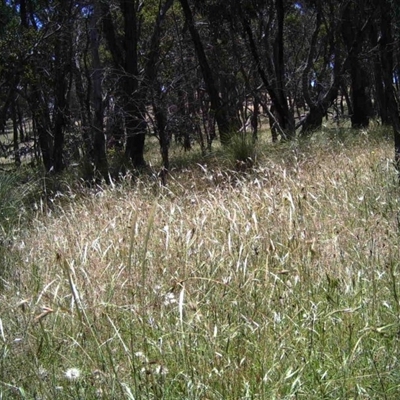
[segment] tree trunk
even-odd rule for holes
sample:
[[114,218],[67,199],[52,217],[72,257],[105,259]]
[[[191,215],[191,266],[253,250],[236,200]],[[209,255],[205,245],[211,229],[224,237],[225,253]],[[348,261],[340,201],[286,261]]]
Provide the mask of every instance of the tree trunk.
[[371,113],[371,103],[370,98],[368,92],[369,84],[367,76],[365,72],[362,67],[361,67],[358,62],[351,62],[351,69],[352,91],[351,90],[352,98],[352,103],[353,113],[351,117],[352,128],[365,128],[369,126],[369,122]]
[[[383,83],[383,74],[381,62],[381,55],[382,51],[375,51],[372,53],[373,69],[374,74],[375,94],[375,98],[376,108],[379,116],[381,120],[382,125],[387,125],[391,123],[391,122],[388,110],[387,97],[385,93],[385,89]],[[378,49],[380,45],[378,42],[378,38],[379,36],[377,28],[375,24],[371,24],[370,34],[370,38],[371,44],[374,49]]]
[[180,1],[191,36],[199,63],[203,78],[205,82],[207,91],[209,95],[213,114],[217,123],[220,136],[221,143],[225,145],[229,143],[233,132],[237,127],[234,121],[230,122],[229,116],[229,111],[222,103],[221,98],[212,73],[210,66],[208,62],[200,36],[195,26],[193,16],[187,0],[180,0]]
[[49,111],[48,107],[49,101],[36,84],[34,84],[32,90],[33,93],[31,98],[32,110],[32,114],[37,132],[38,141],[44,167],[46,172],[50,171],[53,164],[52,155],[53,143],[51,133],[51,125]]
[[153,109],[156,123],[156,127],[158,132],[160,144],[160,149],[162,160],[163,165],[160,174],[161,181],[164,186],[167,182],[167,178],[170,166],[169,163],[169,152],[170,138],[168,133],[166,129],[167,122],[167,118],[166,113],[163,107],[159,104],[157,104],[161,96],[161,90],[160,88],[156,96],[157,98],[153,100]]
[[[190,91],[190,94],[183,91],[183,90],[179,89],[177,94],[178,98],[178,118],[184,121],[184,126],[186,126],[190,112],[190,107],[194,108],[193,109],[193,115],[196,115],[198,111],[195,108],[195,100],[193,95],[193,91]],[[183,128],[182,136],[183,134],[183,147],[186,152],[192,149],[190,130]],[[203,153],[205,149],[203,135],[203,133],[200,128],[198,131],[199,133],[200,146]],[[187,96],[191,98],[188,102]],[[199,125],[196,121],[196,125]],[[207,132],[207,129],[204,130]]]
[[286,136],[284,139],[293,139],[295,135],[295,126],[294,117],[289,108],[287,90],[286,90],[284,54],[284,22],[285,18],[284,7],[284,0],[276,0],[276,9],[278,29],[274,44],[274,67],[277,85],[277,96],[279,100],[279,106],[275,105],[277,114],[280,108],[282,109],[279,116],[281,126]]
[[139,89],[138,52],[137,2],[132,0],[120,0],[120,5],[123,16],[124,24],[123,48],[121,48],[112,19],[109,3],[101,1],[102,14],[104,31],[108,46],[116,69],[121,74],[118,87],[124,113],[126,134],[127,137],[125,149],[125,154],[126,158],[131,160],[133,166],[137,168],[145,166],[144,153],[145,135],[146,131],[145,110],[145,105]]
[[253,142],[256,142],[258,139],[258,124],[259,114],[260,100],[257,94],[254,94],[253,99],[253,112],[251,116],[251,123],[253,134]]
[[[125,156],[131,160],[132,164],[135,168],[140,168],[146,166],[146,163],[144,159],[144,155],[145,135],[147,127],[147,124],[143,117],[139,114],[138,118],[134,115],[130,116],[126,116],[126,126],[127,138]],[[132,113],[138,110],[134,110],[131,110]]]
[[94,12],[92,17],[90,33],[90,37],[92,60],[93,69],[92,70],[92,99],[94,112],[93,119],[93,133],[94,137],[93,144],[93,159],[96,170],[100,172],[100,173],[107,183],[110,183],[106,151],[105,138],[103,126],[103,119],[104,117],[102,95],[102,71],[99,53],[99,48],[100,36],[98,30],[98,25],[101,19],[101,13],[100,6],[97,0],[94,3]]
[[385,98],[394,134],[395,160],[395,164],[400,180],[400,124],[399,105],[394,91],[393,74],[393,46],[392,23],[392,14],[391,5],[388,0],[382,0],[379,2],[380,12],[380,18],[381,37],[379,42],[379,46],[383,81],[385,94]]
[[25,141],[25,127],[23,115],[21,107],[19,102],[16,103],[18,121],[19,131],[19,135],[20,139],[19,139],[21,143]]
[[[304,122],[302,128],[301,135],[306,135],[321,127],[323,118],[326,114],[329,108],[337,97],[344,73],[349,59],[353,54],[360,41],[364,34],[365,29],[369,26],[370,19],[367,19],[362,27],[358,29],[351,44],[348,48],[347,54],[344,60],[341,59],[341,53],[338,47],[339,42],[339,29],[336,29],[331,32],[329,40],[330,55],[334,58],[334,62],[332,74],[332,82],[329,88],[324,95],[320,96],[315,102],[310,97],[308,75],[313,65],[316,48],[316,44],[322,20],[322,11],[318,9],[316,27],[313,34],[310,45],[310,49],[306,65],[303,71],[303,89],[304,97],[310,109],[309,113]],[[342,20],[348,3],[343,3],[344,7],[339,9],[338,18]],[[335,22],[332,15],[328,15],[332,20],[330,25],[334,26]]]
[[326,109],[317,105],[312,105],[310,108],[309,112],[306,116],[305,120],[304,120],[301,133],[303,136],[307,134],[315,131],[321,128],[323,120],[323,118],[326,113]]
[[116,69],[120,71],[121,75],[119,82],[119,93],[122,99],[122,105],[124,113],[126,134],[127,138],[125,152],[126,158],[131,160],[134,167],[142,167],[146,165],[144,158],[144,152],[145,136],[147,131],[146,110],[147,91],[155,78],[156,72],[156,64],[159,54],[159,36],[161,23],[167,10],[172,6],[174,0],[167,0],[157,17],[156,23],[151,40],[150,53],[147,58],[144,75],[139,76],[138,44],[139,40],[138,24],[138,2],[133,0],[120,0],[120,5],[123,16],[124,35],[123,40],[123,48],[120,47],[112,20],[109,2],[100,2],[102,9],[104,30],[109,49]]
[[[287,101],[286,91],[283,86],[279,89],[276,85],[274,86],[268,78],[266,73],[262,66],[260,57],[254,38],[250,23],[243,14],[242,19],[243,28],[248,38],[251,53],[256,64],[259,75],[271,99],[274,110],[274,124],[279,124],[279,131],[282,133],[283,139],[293,139],[295,136],[295,126],[293,114],[290,112]],[[275,50],[277,61],[281,60],[281,55],[282,49],[278,49],[279,46],[283,44],[279,38],[280,34],[278,34],[278,39],[275,44]],[[281,76],[276,76],[277,72],[280,75],[279,68],[276,68],[274,80],[282,85],[283,85],[283,77]],[[273,69],[272,66],[268,66],[269,70]],[[271,117],[269,110],[266,110],[270,117]]]
[[17,109],[15,96],[14,95],[11,105],[11,110],[13,126],[13,145],[14,161],[16,166],[20,166],[21,164],[20,154],[19,149],[19,143],[18,126]]
[[351,102],[347,87],[345,83],[343,81],[340,87],[342,95],[341,102],[341,114],[344,115],[343,98],[344,95],[344,99],[345,98],[348,110],[348,114],[351,115],[353,114],[352,102]]
[[122,85],[122,89],[125,105],[125,116],[127,140],[125,156],[130,159],[134,167],[139,168],[146,165],[144,158],[144,149],[146,129],[147,125],[145,119],[145,110],[144,99],[140,90],[139,82],[138,55],[138,37],[137,14],[137,6],[136,1],[128,0],[121,0],[121,8],[124,18],[124,47],[125,51],[124,70],[124,75],[121,80]]
[[75,64],[73,69],[75,84],[75,88],[79,104],[80,110],[79,114],[82,131],[82,137],[84,145],[84,150],[85,156],[91,158],[92,150],[92,142],[89,127],[89,122],[91,118],[90,102],[88,100],[87,91],[89,91],[91,86],[89,80],[91,79],[89,76],[88,83],[89,88],[85,91],[82,78],[83,73],[80,67],[78,58],[76,55]]
[[[353,128],[363,128],[368,127],[371,113],[371,102],[368,90],[370,85],[368,77],[364,67],[360,60],[362,52],[364,35],[358,34],[360,18],[363,12],[363,4],[350,2],[346,6],[342,23],[342,36],[348,52],[350,53],[348,60],[351,80],[351,89],[352,105],[351,120]],[[354,45],[353,50],[351,47],[357,38],[357,41]]]
[[68,112],[68,104],[67,97],[68,85],[67,76],[71,73],[72,65],[72,14],[72,6],[70,2],[64,2],[59,12],[58,19],[58,24],[63,28],[58,31],[55,46],[54,60],[55,76],[54,75],[55,83],[54,117],[53,128],[54,143],[53,152],[53,169],[55,173],[59,173],[65,168],[64,155],[64,130],[66,125]]
[[162,86],[157,80],[157,69],[160,52],[160,45],[161,29],[163,21],[167,12],[175,0],[167,0],[163,7],[161,7],[161,3],[151,38],[150,43],[150,50],[147,58],[147,62],[145,68],[144,84],[145,88],[150,90],[153,94],[152,104],[160,143],[160,149],[163,165],[160,175],[163,186],[166,185],[169,168],[169,154],[170,136],[166,129],[167,123],[167,113],[162,100]]

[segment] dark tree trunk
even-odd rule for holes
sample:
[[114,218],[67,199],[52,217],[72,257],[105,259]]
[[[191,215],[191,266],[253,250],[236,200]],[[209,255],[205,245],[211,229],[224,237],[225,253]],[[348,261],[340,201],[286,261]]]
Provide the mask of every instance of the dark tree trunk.
[[144,153],[145,135],[147,125],[145,119],[145,105],[139,89],[138,50],[137,2],[132,0],[120,0],[120,5],[124,21],[124,36],[122,49],[120,46],[112,19],[109,2],[100,2],[102,8],[104,32],[108,45],[116,70],[120,72],[121,76],[119,82],[119,94],[122,99],[122,107],[124,112],[126,136],[125,157],[130,159],[134,167],[140,167],[145,166]]
[[135,168],[140,168],[146,165],[144,158],[145,135],[147,128],[147,124],[142,114],[139,112],[137,118],[133,113],[139,111],[135,109],[128,110],[126,111],[131,111],[132,114],[128,116],[125,116],[126,120],[126,126],[127,138],[125,156],[131,160],[132,164]]
[[172,6],[174,0],[167,0],[157,18],[156,24],[151,41],[150,52],[148,56],[144,74],[139,76],[138,58],[139,26],[137,11],[139,6],[137,1],[129,0],[120,0],[120,5],[123,16],[124,35],[123,40],[123,48],[119,46],[108,2],[101,2],[104,30],[107,42],[116,68],[122,74],[119,83],[119,92],[123,102],[122,106],[124,113],[126,134],[127,138],[125,152],[126,158],[131,160],[134,167],[142,167],[146,165],[144,158],[144,152],[145,136],[147,131],[146,110],[147,91],[155,78],[156,70],[156,64],[159,54],[159,36],[161,23],[167,10]]
[[[375,51],[372,53],[373,69],[374,74],[375,94],[375,100],[377,112],[381,120],[382,125],[387,125],[391,123],[389,114],[388,109],[387,99],[383,82],[383,74],[381,60],[381,51]],[[377,27],[375,24],[371,24],[370,33],[370,38],[371,44],[374,49],[378,49],[379,46],[378,39],[379,36]]]
[[273,103],[270,108],[268,113],[270,129],[271,130],[272,142],[275,143],[278,141],[279,133],[279,127],[282,126],[282,123],[280,114],[276,111],[276,108]]
[[167,118],[165,110],[161,105],[157,104],[157,100],[159,100],[161,96],[161,89],[159,89],[157,94],[157,98],[153,102],[153,108],[156,124],[157,130],[159,137],[160,145],[160,149],[162,160],[163,165],[160,173],[161,183],[166,186],[168,173],[170,168],[169,159],[169,152],[170,138],[168,133],[166,129],[167,122]]
[[93,158],[95,169],[99,172],[108,184],[110,181],[106,151],[105,138],[103,126],[103,119],[104,117],[102,95],[102,71],[99,53],[99,48],[100,36],[97,28],[101,18],[101,12],[100,7],[97,1],[94,2],[94,12],[91,23],[90,38],[93,69],[92,72],[92,86],[93,88],[92,97],[94,113],[93,120],[93,133],[94,137],[93,144]]
[[146,165],[144,158],[144,149],[146,128],[144,99],[140,90],[139,84],[138,55],[138,32],[137,9],[136,1],[128,0],[121,0],[121,9],[123,13],[124,21],[124,47],[125,51],[124,70],[124,75],[121,80],[122,85],[122,89],[125,105],[125,124],[127,137],[126,150],[126,157],[130,159],[134,167],[142,167]]
[[15,96],[12,101],[11,108],[12,119],[13,125],[13,145],[14,161],[16,166],[20,166],[21,162],[20,156],[19,145],[18,125],[17,110],[16,101]]
[[[269,110],[265,110],[273,120],[273,124],[279,124],[278,128],[284,139],[293,139],[295,135],[295,126],[293,114],[290,112],[287,101],[286,91],[283,84],[283,77],[279,71],[278,65],[274,74],[274,79],[277,84],[273,85],[269,79],[264,69],[263,69],[260,57],[254,38],[250,23],[242,13],[242,22],[244,30],[248,38],[251,53],[256,64],[259,75],[271,99],[274,109],[273,118]],[[278,49],[283,44],[280,31],[279,31],[275,46],[275,57],[277,63],[282,62],[282,49]],[[270,65],[267,70],[273,70],[272,66]],[[278,88],[280,84],[282,87]]]
[[72,14],[72,4],[69,2],[64,2],[59,12],[59,18],[58,23],[62,28],[59,30],[55,45],[54,61],[55,75],[54,77],[55,81],[54,118],[53,127],[54,144],[53,151],[53,168],[55,173],[61,172],[65,168],[64,155],[64,130],[67,122],[68,110],[68,105],[67,94],[69,85],[67,79],[71,72],[72,68]]
[[385,96],[385,100],[388,107],[388,111],[393,129],[394,135],[395,159],[395,165],[400,178],[400,124],[399,105],[394,91],[393,72],[393,51],[392,14],[391,5],[388,0],[382,0],[379,2],[380,12],[380,21],[381,35],[379,43],[380,57]]
[[[340,87],[342,95],[345,98],[348,110],[348,114],[351,115],[353,114],[353,110],[352,105],[348,91],[347,87],[346,87],[345,83],[342,83]],[[344,115],[344,112],[343,99],[341,99],[341,114]]]
[[31,104],[33,105],[32,114],[35,124],[34,124],[37,130],[37,135],[43,162],[46,172],[50,171],[53,164],[52,155],[53,143],[51,133],[51,125],[49,111],[48,107],[49,101],[36,84],[33,84],[33,93],[31,99]]
[[163,165],[160,175],[163,186],[166,185],[169,168],[169,151],[170,139],[169,134],[166,129],[167,123],[167,112],[162,100],[162,86],[157,80],[157,69],[160,51],[160,45],[161,29],[163,21],[167,12],[175,0],[167,0],[162,8],[161,4],[151,38],[150,45],[150,49],[145,69],[144,86],[154,93],[153,100],[153,107],[160,144],[160,149]]
[[[302,128],[301,134],[306,135],[321,127],[323,118],[326,114],[329,108],[337,97],[342,81],[342,77],[345,71],[349,59],[353,54],[358,44],[370,22],[369,17],[365,22],[361,28],[357,30],[353,40],[348,48],[347,54],[344,60],[341,59],[341,52],[338,46],[339,42],[339,29],[336,29],[333,14],[333,7],[329,16],[331,21],[330,25],[334,27],[329,36],[329,51],[331,56],[335,58],[332,73],[332,82],[328,90],[314,101],[311,98],[308,77],[308,75],[312,67],[316,51],[316,43],[322,21],[322,11],[318,9],[316,27],[313,34],[310,45],[310,49],[306,65],[303,71],[303,89],[304,97],[310,109],[309,113],[305,119]],[[344,3],[340,6],[338,16],[342,21],[348,3]],[[327,60],[332,59],[329,56]]]
[[322,21],[321,11],[318,9],[315,28],[311,39],[307,61],[302,74],[302,82],[304,98],[309,108],[309,112],[303,122],[301,133],[301,135],[305,135],[320,128],[322,124],[324,114],[327,113],[325,109],[311,98],[309,80],[309,74],[313,66],[316,50],[316,45]]
[[75,65],[73,69],[75,83],[75,87],[80,109],[80,119],[82,130],[82,137],[84,145],[84,151],[86,156],[90,158],[92,151],[92,142],[90,134],[89,126],[89,122],[91,118],[90,102],[86,101],[88,100],[87,91],[90,90],[91,85],[89,76],[88,83],[88,87],[86,91],[83,84],[82,74],[83,73],[80,67],[78,57],[76,57],[75,61]]
[[[274,44],[274,66],[277,85],[277,96],[279,100],[278,104],[275,104],[276,112],[279,113],[279,122],[286,136],[284,139],[292,139],[295,135],[295,126],[294,117],[289,108],[287,91],[285,87],[285,74],[284,51],[284,20],[285,16],[284,9],[284,0],[276,0],[276,9],[278,29]],[[278,112],[281,107],[282,111]]]
[[302,135],[304,135],[315,131],[321,128],[323,120],[324,115],[326,114],[326,110],[324,107],[320,107],[317,105],[312,105],[310,108],[309,113],[307,114],[302,127]]
[[19,139],[21,143],[25,141],[25,128],[23,115],[21,107],[19,102],[17,102],[16,105],[16,110],[18,119],[19,133]]
[[371,104],[370,97],[368,92],[369,86],[369,82],[366,74],[364,70],[360,67],[358,61],[351,66],[352,90],[352,101],[353,113],[351,117],[352,128],[365,128],[369,126],[369,122],[371,113]]
[[51,136],[49,132],[51,127],[46,125],[40,115],[39,118],[35,119],[37,127],[38,132],[37,133],[39,143],[40,151],[42,155],[43,165],[48,173],[51,169],[53,164],[52,159],[52,147]]
[[[183,90],[178,90],[178,118],[181,118],[184,122],[185,127],[191,110],[189,107],[193,108],[193,115],[196,115],[197,111],[195,108],[195,100],[193,95],[193,91],[190,92],[190,95],[185,93]],[[192,149],[190,130],[184,128],[182,133],[183,135],[183,146],[185,151],[188,151]],[[199,136],[202,152],[204,152],[205,147],[204,145],[203,134],[200,128],[199,130]],[[187,104],[187,98],[186,96],[190,97],[189,106]]]
[[180,0],[180,1],[196,52],[203,78],[205,82],[207,91],[210,98],[212,112],[215,117],[218,127],[220,138],[222,144],[228,144],[234,131],[238,127],[234,120],[231,122],[228,116],[229,115],[229,111],[226,106],[222,103],[216,83],[206,56],[200,36],[196,28],[191,10],[187,0]]
[[4,105],[3,106],[0,112],[0,127],[3,132],[4,132],[6,126],[8,114],[9,110],[12,105],[12,103],[16,94],[17,88],[19,84],[20,80],[19,73],[16,73],[13,78],[9,77],[10,81],[10,83],[8,91],[5,97]]
[[[368,89],[370,85],[367,73],[361,60],[361,56],[362,52],[364,35],[358,33],[360,21],[360,17],[363,13],[363,4],[357,3],[349,2],[344,13],[344,18],[342,22],[342,34],[344,42],[347,46],[347,50],[350,54],[348,59],[351,82],[351,89],[352,105],[351,120],[353,128],[363,128],[368,127],[371,113],[371,102]],[[354,42],[353,49],[351,47]]]
[[260,100],[257,94],[254,95],[253,104],[253,113],[251,116],[251,123],[253,134],[253,140],[255,143],[258,139],[258,124],[259,114]]
[[19,0],[19,7],[21,22],[22,27],[24,28],[28,28],[29,24],[29,21],[27,8],[26,1],[24,0]]

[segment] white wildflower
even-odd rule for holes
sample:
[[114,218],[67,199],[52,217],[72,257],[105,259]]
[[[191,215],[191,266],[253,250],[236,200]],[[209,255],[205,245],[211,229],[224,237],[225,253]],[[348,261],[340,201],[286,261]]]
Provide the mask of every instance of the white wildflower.
[[45,379],[47,378],[49,373],[48,372],[46,369],[41,366],[40,365],[38,372],[39,378],[41,379]]
[[274,310],[273,315],[273,317],[274,323],[278,324],[281,323],[282,319],[281,314],[279,312],[275,312]]
[[65,373],[65,377],[69,380],[71,381],[75,381],[79,379],[81,375],[81,371],[79,369],[75,368],[69,368]]
[[162,365],[158,364],[154,364],[152,365],[148,365],[144,367],[140,370],[140,373],[143,375],[154,375],[163,376],[167,375],[169,371],[168,368]]
[[144,353],[140,351],[139,351],[135,353],[135,356],[140,359],[145,363],[149,362],[148,361],[148,360]]
[[168,370],[165,366],[161,365],[156,365],[154,369],[154,373],[157,375],[167,375],[169,371]]
[[163,286],[156,284],[158,285],[155,285],[153,289],[154,293],[159,293],[161,291],[162,287]]
[[164,305],[170,305],[176,303],[177,301],[174,294],[171,291],[164,296]]

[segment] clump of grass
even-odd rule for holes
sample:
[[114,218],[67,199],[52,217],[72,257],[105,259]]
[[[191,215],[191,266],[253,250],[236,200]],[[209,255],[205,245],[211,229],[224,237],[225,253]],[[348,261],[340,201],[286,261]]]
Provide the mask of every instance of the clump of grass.
[[251,174],[236,174],[232,180],[219,168],[199,166],[181,172],[173,170],[168,188],[161,188],[157,182],[137,179],[136,186],[107,188],[75,203],[54,204],[51,215],[37,217],[29,233],[18,239],[22,258],[18,266],[19,283],[10,280],[0,295],[0,377],[0,394],[6,398],[145,398],[164,399],[291,398],[302,397],[311,399],[364,398],[396,399],[400,390],[398,342],[399,311],[398,196],[397,178],[391,162],[392,148],[384,141],[369,140],[368,135],[334,147],[332,142],[315,137],[307,143],[290,145],[252,168]]
[[21,188],[24,177],[22,172],[9,170],[11,171],[0,171],[0,260],[0,289],[3,285],[2,280],[12,268],[16,257],[11,250],[14,235],[17,234],[26,221],[27,212],[26,207],[26,199],[30,196],[31,186],[28,182],[22,191]]
[[14,226],[15,226],[19,218],[21,210],[23,207],[23,200],[20,195],[20,191],[18,190],[20,183],[20,178],[15,172],[9,171],[11,172],[0,172],[0,202],[1,206],[0,211],[0,223],[2,234],[6,234]]
[[224,149],[227,157],[236,168],[240,170],[245,170],[248,168],[253,166],[256,160],[257,153],[256,150],[256,143],[251,136],[251,135],[243,133],[237,133],[231,138],[227,149]]

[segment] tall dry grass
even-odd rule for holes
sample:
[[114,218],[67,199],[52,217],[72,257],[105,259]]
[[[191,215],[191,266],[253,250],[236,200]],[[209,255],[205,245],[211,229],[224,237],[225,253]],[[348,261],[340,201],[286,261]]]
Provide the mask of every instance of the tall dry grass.
[[398,223],[399,195],[390,142],[367,134],[338,141],[321,134],[306,142],[265,149],[256,166],[243,172],[220,168],[215,164],[194,166],[172,172],[168,188],[160,187],[157,181],[146,179],[100,190],[77,201],[55,200],[53,211],[38,215],[30,229],[16,238],[15,248],[20,258],[1,293],[0,312],[0,398],[83,399],[290,399],[294,398],[323,399],[378,398],[397,399],[400,393],[399,344],[399,227]]

